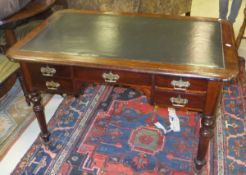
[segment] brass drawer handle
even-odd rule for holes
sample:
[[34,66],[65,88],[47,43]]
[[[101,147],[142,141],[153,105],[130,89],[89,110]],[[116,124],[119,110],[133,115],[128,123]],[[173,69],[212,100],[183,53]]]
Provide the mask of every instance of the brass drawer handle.
[[47,89],[52,90],[56,90],[60,87],[60,83],[59,83],[52,81],[46,81],[46,85]]
[[181,77],[180,80],[172,80],[171,84],[174,88],[176,90],[185,90],[183,91],[187,90],[188,87],[190,87],[190,82],[188,81],[183,81]]
[[43,76],[47,76],[50,77],[54,76],[55,72],[56,74],[56,69],[55,68],[51,68],[48,66],[44,67],[41,67],[40,70]]
[[102,76],[104,78],[105,82],[110,83],[115,83],[119,80],[120,76],[118,74],[114,74],[111,72],[107,73],[103,73]]
[[180,94],[178,97],[171,97],[170,100],[173,106],[180,107],[184,107],[187,103],[188,105],[188,99],[182,98],[181,98]]

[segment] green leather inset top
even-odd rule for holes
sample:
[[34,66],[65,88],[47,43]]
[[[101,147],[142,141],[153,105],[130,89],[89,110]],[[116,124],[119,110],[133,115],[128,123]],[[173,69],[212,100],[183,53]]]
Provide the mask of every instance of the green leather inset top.
[[153,17],[133,16],[122,16],[95,14],[63,13],[60,17],[58,14],[57,18],[53,18],[45,29],[23,47],[22,50],[62,53],[76,55],[95,57],[123,58],[127,59],[142,60],[174,64],[195,65],[209,67],[220,68],[224,68],[224,63],[220,23],[216,21],[206,21],[157,18]]

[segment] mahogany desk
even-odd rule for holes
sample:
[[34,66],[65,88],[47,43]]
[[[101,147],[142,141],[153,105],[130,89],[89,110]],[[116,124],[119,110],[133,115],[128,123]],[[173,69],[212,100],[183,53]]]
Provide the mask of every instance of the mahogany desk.
[[40,26],[11,48],[7,54],[9,58],[20,63],[26,87],[31,96],[33,107],[41,129],[41,138],[48,143],[50,133],[48,132],[41,102],[40,91],[55,93],[78,95],[82,86],[86,83],[102,83],[126,85],[132,87],[145,93],[151,104],[185,109],[200,112],[201,116],[201,125],[198,152],[195,160],[196,168],[200,169],[205,163],[205,157],[208,149],[210,137],[212,138],[216,120],[215,113],[217,104],[220,99],[220,93],[224,82],[234,80],[238,74],[238,56],[236,51],[232,28],[227,22],[206,18],[156,16],[151,15],[113,14],[68,10],[57,13],[50,17]]

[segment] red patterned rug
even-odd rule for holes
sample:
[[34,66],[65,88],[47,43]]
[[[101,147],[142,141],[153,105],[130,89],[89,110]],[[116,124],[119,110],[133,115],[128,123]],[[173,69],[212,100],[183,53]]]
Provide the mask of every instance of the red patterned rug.
[[[163,131],[155,127],[154,123],[159,122],[168,129],[170,124],[167,109],[155,109],[147,103],[146,97],[134,90],[120,87],[100,86],[89,86],[86,90],[84,95],[79,98],[66,98],[60,106],[48,125],[51,132],[51,145],[44,147],[38,138],[17,166],[12,174],[68,174],[75,175],[79,174],[132,175],[155,175],[185,175],[194,174],[194,169],[193,160],[196,154],[199,129],[200,125],[199,118],[196,113],[177,111],[181,127],[181,132],[170,132],[163,135]],[[208,155],[208,162],[201,174],[244,174],[245,170],[245,105],[242,101],[246,96],[244,87],[237,84],[225,87],[222,105],[222,113],[218,119],[217,135]],[[233,127],[224,133],[225,125],[221,121],[227,121],[228,126],[236,122],[237,128]],[[242,124],[233,118],[241,119]],[[231,117],[233,112],[234,118]]]

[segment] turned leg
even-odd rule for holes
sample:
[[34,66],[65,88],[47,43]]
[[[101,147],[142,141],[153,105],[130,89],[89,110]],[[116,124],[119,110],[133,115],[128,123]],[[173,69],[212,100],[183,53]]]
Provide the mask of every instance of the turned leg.
[[40,136],[46,145],[47,144],[49,143],[49,138],[50,134],[47,128],[47,126],[45,118],[43,105],[41,103],[41,96],[39,92],[35,92],[31,93],[31,101],[33,104],[33,111],[34,111],[39,124],[40,130],[41,128],[41,132]]
[[207,116],[203,115],[202,117],[201,124],[202,125],[200,131],[200,135],[198,149],[197,156],[194,161],[195,161],[195,165],[197,170],[200,170],[206,163],[206,162],[205,158],[208,150],[209,144],[210,139],[213,137],[214,133],[214,129],[216,120],[215,116]]

